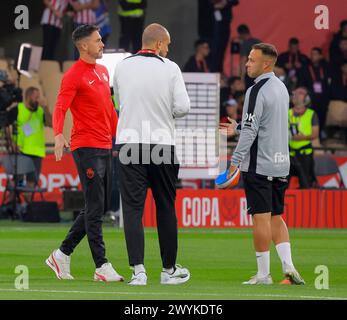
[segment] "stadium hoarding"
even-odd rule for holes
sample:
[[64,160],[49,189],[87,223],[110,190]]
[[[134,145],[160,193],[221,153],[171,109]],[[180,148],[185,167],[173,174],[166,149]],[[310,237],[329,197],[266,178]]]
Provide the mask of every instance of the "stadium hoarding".
[[[247,213],[247,203],[243,189],[227,190],[193,189],[178,189],[176,205],[179,228],[245,228],[253,226],[251,218]],[[304,228],[347,228],[347,190],[320,189],[304,190],[290,189],[286,192],[284,217],[289,227]],[[62,187],[75,187],[80,188],[79,178],[71,154],[66,154],[60,162],[56,162],[53,155],[47,155],[43,162],[42,171],[40,178],[41,186],[49,189],[45,196],[46,201],[56,201],[62,210]],[[146,227],[155,227],[156,225],[154,201],[149,191],[146,202],[144,216],[144,223]],[[341,172],[342,179],[346,182],[347,172],[347,157],[335,157]],[[334,175],[325,177],[320,180],[322,185],[333,187],[339,184],[339,177]],[[6,181],[6,177],[3,167],[0,166],[0,199],[2,199]],[[190,187],[199,186],[199,182],[191,180]],[[36,200],[40,200],[39,194]]]
[[[251,216],[247,214],[247,201],[243,190],[186,190],[182,189],[177,191],[176,206],[178,225],[181,228],[248,228],[253,225]],[[309,189],[311,190],[287,190],[285,198],[285,209],[283,217],[289,228],[347,228],[347,190]],[[155,208],[155,203],[150,191],[146,201],[144,220],[145,227],[156,227]]]

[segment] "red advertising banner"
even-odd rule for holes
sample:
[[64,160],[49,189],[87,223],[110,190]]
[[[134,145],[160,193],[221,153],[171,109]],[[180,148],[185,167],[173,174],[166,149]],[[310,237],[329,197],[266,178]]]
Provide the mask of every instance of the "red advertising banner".
[[[247,213],[247,203],[243,190],[221,190],[201,189],[198,182],[195,182],[197,189],[178,189],[176,205],[178,222],[179,227],[186,228],[196,227],[201,228],[236,228],[249,227],[253,224],[251,218]],[[290,189],[286,192],[284,217],[289,227],[320,228],[347,228],[347,190],[338,190],[320,189],[304,190]],[[57,202],[62,209],[62,186],[76,186],[80,188],[79,178],[71,154],[66,154],[60,162],[56,162],[53,155],[49,155],[44,159],[40,179],[41,186],[47,188],[48,192],[45,193],[45,200]],[[154,201],[149,190],[144,211],[144,226],[152,227],[156,226],[155,209]],[[347,178],[347,157],[335,157],[340,169],[342,179],[346,184]],[[339,185],[339,177],[333,176],[320,178],[321,185],[333,187]],[[5,187],[6,179],[4,168],[0,166],[0,200],[2,198]]]
[[[252,221],[251,216],[247,214],[247,201],[243,190],[187,190],[181,189],[177,191],[176,208],[178,223],[179,228],[243,228],[252,226]],[[309,190],[287,190],[285,198],[285,209],[283,217],[289,227],[296,228],[347,228],[347,190],[334,190],[313,189]],[[144,214],[144,225],[147,227],[156,227],[155,208],[155,204],[150,191],[147,197]]]
[[[42,168],[40,178],[40,186],[43,188],[47,188],[47,191],[44,195],[46,201],[56,201],[61,209],[62,207],[62,193],[61,189],[65,186],[70,187],[75,186],[80,188],[80,182],[76,167],[73,159],[71,154],[65,154],[60,162],[55,161],[55,155],[47,155],[44,159],[42,163]],[[6,179],[6,175],[3,168],[0,164],[0,199],[2,199],[3,193],[5,189]],[[37,194],[34,200],[39,200],[40,198],[39,194]]]

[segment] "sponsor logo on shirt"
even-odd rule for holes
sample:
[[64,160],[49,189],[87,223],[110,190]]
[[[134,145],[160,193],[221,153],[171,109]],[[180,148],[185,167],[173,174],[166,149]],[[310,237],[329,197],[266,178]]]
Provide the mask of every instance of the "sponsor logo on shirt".
[[280,152],[276,152],[274,156],[274,162],[277,163],[284,163],[289,162],[289,154],[283,154]]
[[251,113],[246,113],[245,116],[244,122],[244,126],[249,127],[251,127],[251,125],[255,118],[255,115]]
[[255,117],[255,115],[251,113],[246,113],[245,117],[245,121],[247,122],[251,122],[250,123],[254,121]]

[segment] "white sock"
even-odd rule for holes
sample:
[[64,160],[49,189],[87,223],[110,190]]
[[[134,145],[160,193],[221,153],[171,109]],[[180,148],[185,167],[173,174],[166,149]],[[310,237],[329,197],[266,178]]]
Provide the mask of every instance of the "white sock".
[[146,273],[146,272],[145,268],[143,264],[138,264],[140,265],[135,265],[134,267],[134,271],[135,275],[136,275],[141,272]]
[[173,267],[169,268],[163,268],[163,271],[169,273],[167,274],[171,274],[175,271]]
[[287,266],[294,267],[292,260],[291,254],[291,250],[290,243],[288,242],[284,242],[276,245],[276,249],[283,266],[286,264]]
[[57,249],[54,254],[56,258],[61,259],[67,258],[68,256],[63,253],[60,249]]
[[257,275],[262,278],[268,276],[270,273],[270,251],[266,251],[264,252],[256,252],[257,261],[258,271]]

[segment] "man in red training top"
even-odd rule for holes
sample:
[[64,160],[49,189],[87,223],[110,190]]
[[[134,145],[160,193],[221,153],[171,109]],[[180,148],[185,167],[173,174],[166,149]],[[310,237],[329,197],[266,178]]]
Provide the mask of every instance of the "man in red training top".
[[96,267],[94,280],[103,281],[123,281],[123,277],[119,275],[105,257],[105,247],[102,232],[102,217],[105,211],[107,204],[110,199],[112,162],[111,157],[112,139],[115,135],[118,119],[111,98],[109,83],[109,76],[107,70],[104,66],[96,64],[96,60],[102,57],[104,45],[101,40],[98,27],[91,25],[82,25],[75,29],[72,35],[72,39],[80,54],[80,58],[64,75],[53,115],[53,125],[55,137],[55,154],[57,162],[61,160],[64,147],[70,146],[62,134],[66,112],[70,108],[73,118],[73,123],[70,148],[77,167],[85,199],[85,207],[77,218],[59,249],[53,251],[46,261],[47,265],[53,270],[59,279],[73,279],[70,273],[70,257],[75,248],[86,234]]

